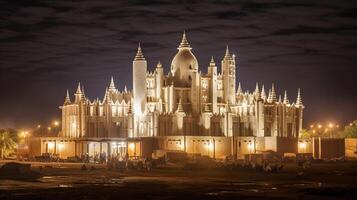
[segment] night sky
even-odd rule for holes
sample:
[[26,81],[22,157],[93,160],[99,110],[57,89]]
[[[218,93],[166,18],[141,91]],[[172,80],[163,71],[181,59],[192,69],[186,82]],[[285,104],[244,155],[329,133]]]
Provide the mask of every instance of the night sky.
[[236,54],[238,59],[237,76],[244,90],[253,91],[256,82],[269,88],[274,81],[277,91],[282,94],[287,89],[290,101],[295,101],[298,88],[301,88],[305,112],[304,121],[306,125],[318,121],[324,122],[329,121],[345,124],[357,118],[357,6],[356,1],[268,1],[248,1],[218,0],[204,1],[132,0],[127,2],[121,1],[60,1],[0,0],[0,127],[30,128],[39,123],[44,124],[60,118],[61,114],[58,107],[62,105],[67,87],[73,95],[79,80],[84,86],[86,94],[90,99],[103,98],[105,89],[113,74],[117,87],[122,90],[126,84],[128,89],[132,89],[132,61],[135,55],[138,42],[140,42],[150,70],[153,70],[159,60],[163,63],[166,74],[180,40],[183,30],[186,30],[188,39],[198,60],[200,68],[205,74],[211,55],[215,57],[216,63],[219,64],[224,54],[226,43],[230,46],[231,52]]

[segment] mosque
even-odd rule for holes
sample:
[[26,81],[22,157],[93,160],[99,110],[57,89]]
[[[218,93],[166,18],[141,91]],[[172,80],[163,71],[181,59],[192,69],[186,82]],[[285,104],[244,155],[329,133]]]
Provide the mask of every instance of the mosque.
[[80,83],[72,99],[68,91],[63,104],[60,108],[62,112],[62,130],[57,137],[47,138],[38,138],[39,147],[35,148],[37,153],[50,152],[59,154],[63,157],[86,154],[93,155],[103,152],[108,155],[122,156],[127,153],[132,157],[148,157],[157,156],[166,152],[179,152],[187,154],[199,154],[217,159],[233,156],[237,158],[248,154],[259,153],[270,150],[282,153],[298,151],[298,138],[302,125],[304,108],[299,88],[295,101],[289,101],[286,90],[283,97],[277,95],[274,84],[267,90],[262,86],[257,85],[253,92],[243,91],[236,75],[237,63],[237,57],[229,51],[228,45],[219,66],[212,57],[208,63],[206,75],[200,72],[199,64],[184,33],[176,54],[172,60],[169,72],[165,72],[161,62],[157,63],[155,70],[151,72],[147,69],[147,61],[140,46],[138,48],[132,64],[133,78],[133,90],[118,91],[112,78],[106,90],[103,99],[88,100]]

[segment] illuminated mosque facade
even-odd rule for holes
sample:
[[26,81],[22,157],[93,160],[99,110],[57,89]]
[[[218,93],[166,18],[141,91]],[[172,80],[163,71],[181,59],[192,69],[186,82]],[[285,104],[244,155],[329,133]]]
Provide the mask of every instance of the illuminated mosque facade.
[[[65,141],[74,141],[75,145],[74,150],[77,154],[90,151],[94,148],[93,153],[105,150],[106,154],[119,153],[118,147],[128,147],[128,141],[139,141],[138,148],[141,152],[133,153],[143,155],[144,146],[143,141],[150,140],[151,149],[147,155],[158,149],[177,151],[182,151],[188,153],[200,153],[215,158],[238,154],[245,152],[272,150],[279,151],[279,145],[284,146],[284,141],[295,141],[291,143],[295,149],[297,139],[302,126],[304,107],[299,89],[295,101],[289,101],[286,91],[283,97],[277,95],[273,84],[271,88],[267,89],[257,84],[253,92],[243,91],[236,75],[238,65],[236,56],[230,53],[228,45],[219,66],[212,57],[207,64],[207,74],[201,74],[199,64],[184,33],[176,54],[172,60],[169,72],[165,72],[162,63],[158,63],[154,71],[148,71],[147,62],[140,45],[132,62],[133,80],[133,90],[118,91],[112,78],[106,90],[103,99],[98,99],[91,100],[87,98],[80,83],[72,99],[68,91],[63,104],[60,108],[62,112],[62,130],[58,136]],[[125,153],[130,150],[124,148]]]

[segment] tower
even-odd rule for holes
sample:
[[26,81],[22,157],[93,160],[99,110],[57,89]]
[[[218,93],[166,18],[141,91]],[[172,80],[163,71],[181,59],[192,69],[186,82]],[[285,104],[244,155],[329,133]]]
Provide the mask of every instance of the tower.
[[217,105],[217,69],[213,56],[212,56],[208,69],[208,75],[211,76],[210,89],[210,99],[212,103],[212,111],[213,113],[217,113],[218,112]]
[[236,72],[235,59],[235,55],[231,56],[229,50],[228,46],[227,45],[225,55],[221,63],[222,70],[223,76],[224,95],[223,97],[225,102],[229,104],[234,104],[235,102],[235,98],[236,84],[235,82],[236,78],[235,74]]
[[142,135],[145,131],[140,121],[146,111],[147,94],[146,77],[147,67],[147,63],[145,58],[142,53],[141,47],[139,42],[139,44],[136,55],[133,61],[133,86],[134,108],[134,132],[133,136],[136,137]]
[[137,115],[141,115],[145,113],[146,99],[146,93],[147,95],[146,88],[146,78],[147,66],[147,62],[145,58],[142,53],[141,47],[139,42],[139,44],[136,55],[133,61],[133,86],[134,106],[134,114]]

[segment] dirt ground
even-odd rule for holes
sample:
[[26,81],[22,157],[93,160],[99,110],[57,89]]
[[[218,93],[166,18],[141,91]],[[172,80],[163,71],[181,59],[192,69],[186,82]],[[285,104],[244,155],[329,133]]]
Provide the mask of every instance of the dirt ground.
[[29,181],[0,179],[0,200],[15,199],[52,199],[67,200],[72,199],[81,200],[94,199],[98,200],[111,199],[191,199],[277,199],[357,199],[357,162],[342,162],[340,163],[315,163],[308,169],[301,169],[295,163],[285,164],[282,172],[271,174],[245,169],[232,171],[220,169],[200,170],[188,170],[171,167],[166,167],[149,171],[128,171],[123,173],[106,170],[104,165],[92,165],[96,169],[90,170],[91,166],[87,165],[88,170],[81,170],[82,164],[52,163],[31,163],[33,170],[40,171],[41,165],[43,177],[39,179]]

